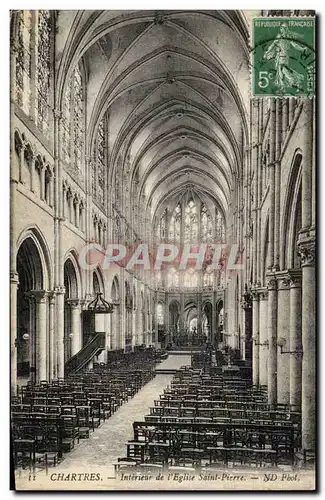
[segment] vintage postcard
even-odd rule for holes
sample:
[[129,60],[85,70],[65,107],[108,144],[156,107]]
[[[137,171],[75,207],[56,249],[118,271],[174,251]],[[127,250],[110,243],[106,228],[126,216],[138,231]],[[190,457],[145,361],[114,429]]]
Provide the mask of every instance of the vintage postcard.
[[316,108],[316,14],[310,10],[16,10],[10,12],[10,148],[11,224],[10,228],[11,372],[11,434],[12,490],[70,490],[216,490],[315,490],[316,446]]

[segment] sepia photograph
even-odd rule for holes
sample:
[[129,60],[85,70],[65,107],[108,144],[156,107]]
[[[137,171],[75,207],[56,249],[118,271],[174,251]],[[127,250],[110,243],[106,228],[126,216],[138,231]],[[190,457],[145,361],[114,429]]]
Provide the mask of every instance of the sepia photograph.
[[316,487],[316,343],[316,212],[317,18],[314,10],[14,10],[10,11],[10,226],[10,437],[11,491],[314,491]]

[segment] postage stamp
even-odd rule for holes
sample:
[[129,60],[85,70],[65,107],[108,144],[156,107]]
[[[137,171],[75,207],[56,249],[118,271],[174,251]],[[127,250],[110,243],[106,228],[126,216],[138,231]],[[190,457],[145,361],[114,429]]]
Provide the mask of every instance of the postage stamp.
[[299,18],[289,17],[291,18],[283,17],[279,18],[257,18],[253,20],[252,35],[252,92],[254,96],[299,96],[312,97],[315,93],[315,28],[316,20],[312,17]]

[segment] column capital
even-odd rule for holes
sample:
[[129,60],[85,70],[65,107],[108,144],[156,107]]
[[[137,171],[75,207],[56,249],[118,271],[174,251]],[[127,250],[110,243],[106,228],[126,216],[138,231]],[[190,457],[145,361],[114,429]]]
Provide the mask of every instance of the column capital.
[[288,271],[288,275],[290,282],[290,288],[301,288],[302,282],[302,270],[300,269],[289,269]]
[[315,266],[316,256],[316,246],[315,239],[313,238],[308,238],[304,239],[298,240],[298,252],[300,256],[301,262],[302,267],[307,267]]
[[65,294],[66,291],[64,286],[60,285],[56,287],[55,287],[54,291],[57,295],[61,295]]
[[268,298],[268,289],[266,288],[262,288],[258,290],[260,302],[262,300],[267,300]]
[[73,309],[80,309],[81,307],[81,300],[77,298],[68,298],[66,301],[70,306]]
[[10,283],[12,284],[16,284],[18,287],[19,281],[19,277],[17,272],[10,272]]
[[50,303],[50,304],[54,304],[56,293],[56,292],[54,289],[53,291],[49,291],[48,294],[49,299]]
[[290,288],[290,277],[287,271],[281,271],[276,274],[277,284],[279,290],[286,290]]
[[266,276],[267,288],[268,290],[272,291],[277,289],[277,283],[276,276],[273,274],[271,274]]
[[32,290],[25,295],[28,295],[30,297],[35,298],[36,302],[39,303],[44,303],[48,294],[49,293],[45,290]]

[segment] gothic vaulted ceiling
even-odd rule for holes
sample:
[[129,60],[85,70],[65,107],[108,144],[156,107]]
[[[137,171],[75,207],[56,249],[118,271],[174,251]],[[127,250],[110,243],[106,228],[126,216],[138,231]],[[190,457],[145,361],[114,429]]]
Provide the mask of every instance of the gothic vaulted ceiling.
[[231,202],[242,167],[244,150],[248,137],[247,122],[249,99],[249,59],[248,22],[244,13],[237,11],[176,11],[60,11],[58,19],[57,65],[58,75],[58,100],[62,99],[65,78],[82,57],[87,73],[87,147],[89,152],[100,119],[108,112],[109,184],[114,186],[114,180],[121,170],[126,169],[128,182],[136,184],[138,198],[144,200],[151,217],[161,213],[166,203],[184,188],[192,187],[216,202],[225,214]]

